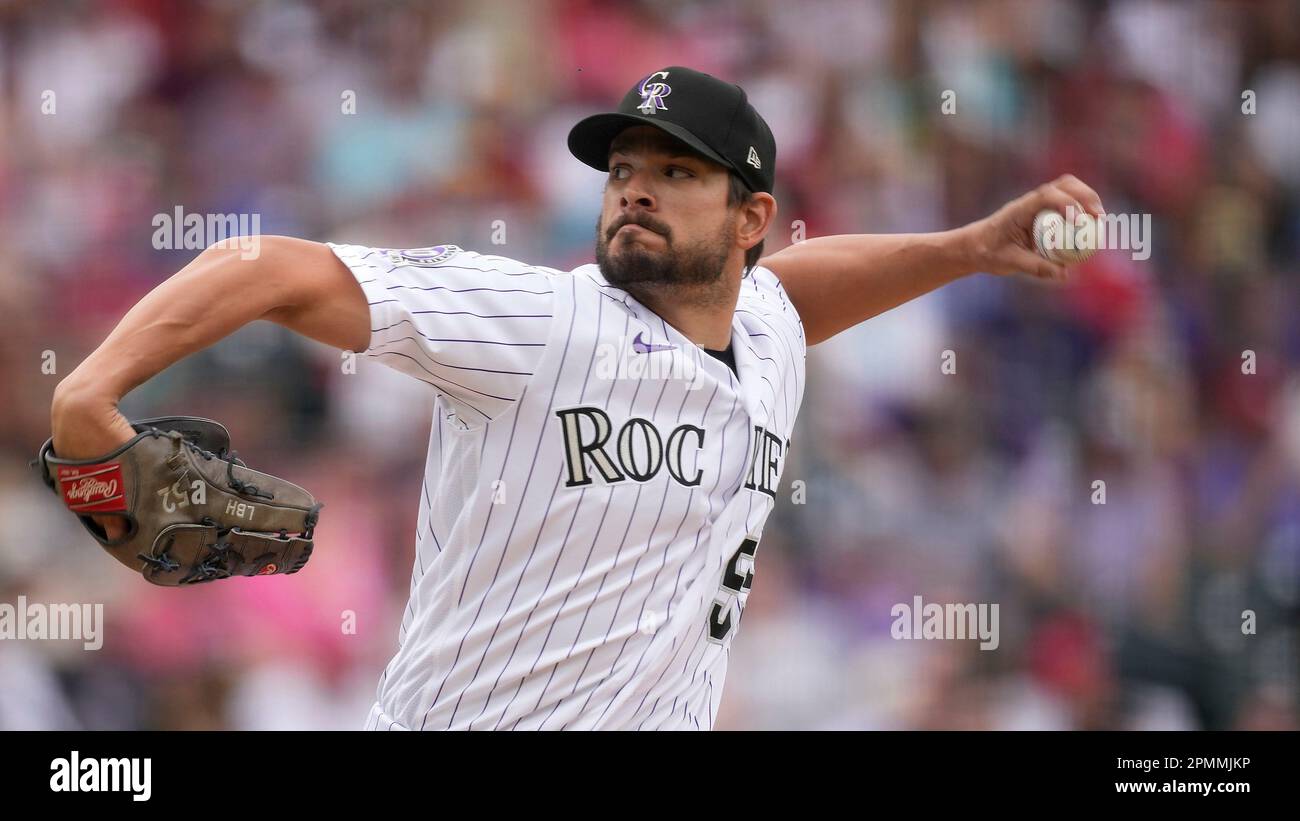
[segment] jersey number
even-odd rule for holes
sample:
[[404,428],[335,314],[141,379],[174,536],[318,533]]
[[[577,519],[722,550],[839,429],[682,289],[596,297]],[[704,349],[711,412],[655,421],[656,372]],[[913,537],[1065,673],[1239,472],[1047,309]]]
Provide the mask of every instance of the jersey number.
[[733,630],[733,609],[737,623],[741,614],[739,599],[742,593],[749,591],[752,585],[754,556],[759,542],[753,537],[746,537],[728,563],[723,576],[719,593],[711,609],[708,627],[710,640],[720,644],[725,642]]

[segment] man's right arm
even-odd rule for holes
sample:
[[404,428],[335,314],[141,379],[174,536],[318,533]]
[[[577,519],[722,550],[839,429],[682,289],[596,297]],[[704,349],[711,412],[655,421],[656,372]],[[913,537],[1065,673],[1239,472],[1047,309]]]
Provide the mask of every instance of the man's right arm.
[[68,458],[89,458],[106,452],[129,440],[135,433],[116,407],[122,397],[175,362],[209,346],[255,320],[265,319],[337,348],[363,351],[368,347],[371,333],[368,303],[356,279],[325,244],[287,237],[261,236],[258,256],[244,260],[240,247],[209,247],[179,272],[155,288],[127,313],[105,341],[56,387],[51,414],[55,453]]

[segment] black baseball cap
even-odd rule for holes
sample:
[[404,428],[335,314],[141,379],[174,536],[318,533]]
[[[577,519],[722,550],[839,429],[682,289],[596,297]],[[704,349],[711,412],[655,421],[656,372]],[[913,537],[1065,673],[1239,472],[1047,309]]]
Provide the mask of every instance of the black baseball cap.
[[634,85],[623,98],[616,112],[593,115],[578,122],[568,134],[568,147],[572,154],[584,163],[602,171],[608,171],[609,148],[614,138],[626,128],[641,125],[654,126],[680,140],[702,155],[735,171],[752,191],[772,193],[774,182],[775,142],[770,128],[749,102],[746,93],[738,86],[686,67],[671,66],[652,73]]

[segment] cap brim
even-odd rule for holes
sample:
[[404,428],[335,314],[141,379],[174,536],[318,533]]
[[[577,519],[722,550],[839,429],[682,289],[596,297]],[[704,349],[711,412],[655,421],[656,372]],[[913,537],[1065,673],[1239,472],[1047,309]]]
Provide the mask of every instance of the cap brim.
[[614,138],[626,128],[643,125],[653,126],[676,138],[700,154],[728,168],[735,168],[729,162],[680,125],[651,117],[619,113],[604,113],[587,117],[576,124],[568,135],[568,147],[572,154],[582,162],[600,171],[608,171],[609,148]]

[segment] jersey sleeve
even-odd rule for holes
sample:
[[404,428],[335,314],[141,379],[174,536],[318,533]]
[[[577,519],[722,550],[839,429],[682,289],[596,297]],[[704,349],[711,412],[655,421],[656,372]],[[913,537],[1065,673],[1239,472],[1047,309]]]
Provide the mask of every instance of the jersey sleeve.
[[551,269],[535,267],[507,258],[466,251],[450,245],[413,249],[393,249],[326,243],[360,283],[370,308],[371,340],[363,355],[433,386],[467,427],[478,427],[501,414],[520,398],[544,351],[552,323],[554,294]]
[[761,317],[779,328],[793,350],[797,350],[802,355],[806,355],[806,342],[802,320],[785,290],[779,278],[771,269],[756,265],[749,274],[743,279],[738,301],[738,310],[746,310],[756,317]]
[[748,333],[748,346],[756,357],[764,362],[767,368],[762,390],[771,391],[764,399],[778,429],[787,437],[791,435],[805,387],[807,348],[802,320],[776,274],[766,267],[756,266],[742,281],[736,310],[742,325]]

